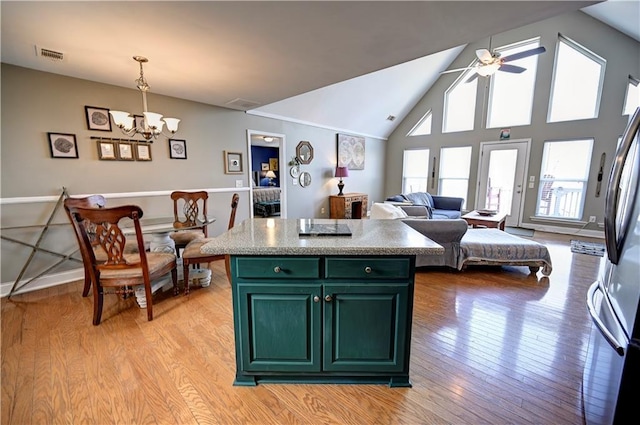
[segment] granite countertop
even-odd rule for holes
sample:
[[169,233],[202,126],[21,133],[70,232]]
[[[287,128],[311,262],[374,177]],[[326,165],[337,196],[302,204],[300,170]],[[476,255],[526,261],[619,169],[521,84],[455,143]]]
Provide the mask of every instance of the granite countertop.
[[[206,254],[217,255],[229,254],[234,255],[443,255],[444,248],[398,220],[375,220],[371,219],[359,220],[309,219],[275,219],[255,218],[246,220],[202,246],[201,251]],[[325,224],[329,225],[346,224],[351,232],[352,236],[299,236],[299,228],[311,224]]]

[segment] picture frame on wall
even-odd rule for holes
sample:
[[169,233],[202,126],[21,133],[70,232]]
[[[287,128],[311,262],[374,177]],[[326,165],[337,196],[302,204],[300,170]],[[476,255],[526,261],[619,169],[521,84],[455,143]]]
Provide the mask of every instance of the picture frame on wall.
[[365,138],[360,136],[356,136],[344,134],[337,134],[337,147],[338,167],[346,167],[350,170],[363,170],[365,165]]
[[169,139],[169,151],[171,159],[187,159],[186,140],[176,139]]
[[133,144],[128,142],[119,142],[118,145],[118,159],[125,161],[134,161],[135,159],[134,155]]
[[114,141],[104,140],[98,140],[97,142],[98,156],[100,160],[117,160],[116,153],[116,149]]
[[270,158],[269,161],[269,169],[273,171],[278,171],[278,158]]
[[145,123],[144,120],[144,116],[142,115],[133,115],[134,119],[134,126],[141,129],[144,128]]
[[57,133],[49,132],[48,137],[50,153],[52,158],[79,158],[78,153],[76,138],[75,134]]
[[242,153],[238,152],[230,152],[224,151],[223,154],[224,158],[225,172],[227,174],[239,174],[243,172]]
[[86,116],[87,126],[89,130],[104,131],[112,131],[110,116],[108,108],[97,107],[91,106],[85,106],[85,110]]
[[151,146],[147,144],[136,144],[136,150],[135,148],[136,156],[136,160],[139,161],[151,161],[152,159],[151,150]]
[[269,169],[269,163],[261,163],[261,171],[269,171],[270,167]]

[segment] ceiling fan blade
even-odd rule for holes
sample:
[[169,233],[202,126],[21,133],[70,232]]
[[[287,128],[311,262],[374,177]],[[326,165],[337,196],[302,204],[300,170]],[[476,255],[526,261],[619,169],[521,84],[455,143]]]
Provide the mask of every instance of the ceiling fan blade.
[[510,73],[514,73],[519,74],[527,70],[525,68],[513,65],[506,64],[502,64],[498,70]]
[[486,63],[490,63],[493,59],[493,57],[489,50],[485,49],[479,49],[475,51],[479,61],[486,64]]
[[464,71],[475,68],[473,67],[468,67],[466,68],[461,68],[449,70],[441,71],[440,74],[443,74],[457,72]]
[[469,83],[473,81],[477,78],[478,78],[479,73],[475,73],[469,77],[465,82],[465,83]]
[[536,48],[516,53],[505,57],[500,60],[503,62],[507,62],[516,60],[528,57],[539,54],[543,53],[547,50],[542,46]]

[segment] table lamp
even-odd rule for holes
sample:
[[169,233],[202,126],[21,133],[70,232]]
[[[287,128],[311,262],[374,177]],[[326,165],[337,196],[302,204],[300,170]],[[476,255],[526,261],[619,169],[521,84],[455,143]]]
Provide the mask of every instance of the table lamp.
[[268,170],[265,176],[266,177],[269,179],[269,184],[270,186],[273,185],[273,179],[276,178],[276,174],[272,170]]
[[347,167],[339,167],[339,165],[336,169],[335,173],[335,177],[339,177],[340,179],[338,185],[339,191],[338,196],[342,196],[344,195],[342,191],[343,191],[344,185],[342,178],[344,177],[348,177],[349,176]]

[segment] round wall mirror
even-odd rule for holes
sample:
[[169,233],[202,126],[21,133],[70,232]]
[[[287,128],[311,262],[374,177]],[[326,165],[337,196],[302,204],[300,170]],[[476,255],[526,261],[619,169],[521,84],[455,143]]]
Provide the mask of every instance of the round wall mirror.
[[299,160],[300,164],[310,164],[312,160],[314,155],[313,148],[310,143],[311,142],[305,141],[300,141],[296,148],[296,155]]
[[310,186],[311,182],[311,177],[310,173],[306,172],[302,172],[299,177],[299,183],[302,188]]

